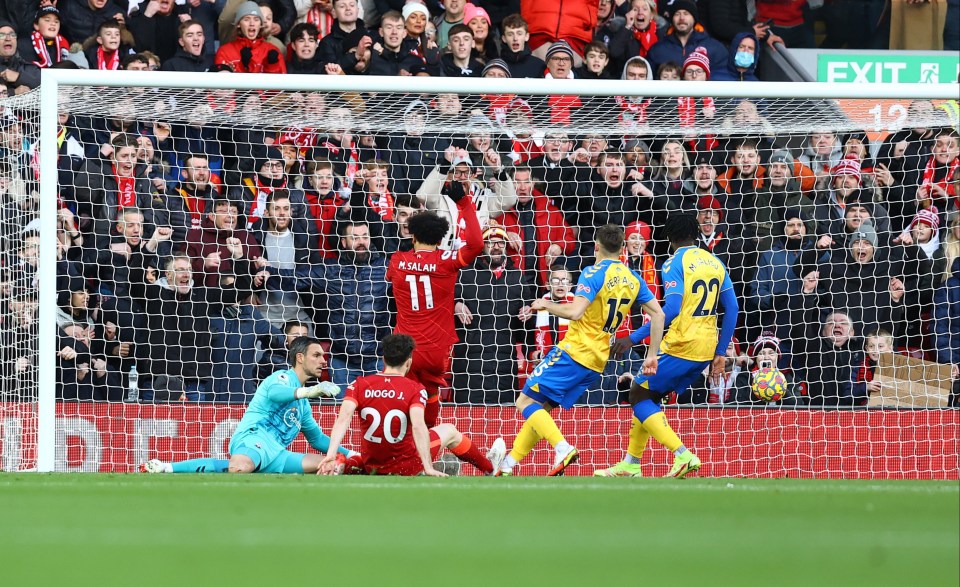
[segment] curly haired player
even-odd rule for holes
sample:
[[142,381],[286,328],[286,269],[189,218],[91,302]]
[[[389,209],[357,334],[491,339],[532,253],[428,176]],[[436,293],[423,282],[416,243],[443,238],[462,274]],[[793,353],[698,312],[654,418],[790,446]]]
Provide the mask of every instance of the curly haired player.
[[[690,213],[672,214],[664,225],[664,233],[676,253],[663,265],[662,278],[665,295],[665,325],[669,328],[662,341],[659,367],[655,375],[640,374],[634,379],[629,398],[634,413],[625,460],[610,468],[595,471],[594,476],[640,476],[640,458],[651,435],[675,454],[674,463],[667,476],[681,478],[701,468],[701,460],[687,449],[668,423],[659,405],[660,400],[671,391],[683,392],[708,365],[713,378],[723,377],[726,350],[733,336],[739,310],[738,304],[729,275],[722,262],[711,253],[695,246],[700,229],[697,217]],[[650,335],[650,325],[643,325],[628,336],[617,340],[613,351],[619,354]],[[722,327],[717,337],[717,313],[719,307],[723,308]]]

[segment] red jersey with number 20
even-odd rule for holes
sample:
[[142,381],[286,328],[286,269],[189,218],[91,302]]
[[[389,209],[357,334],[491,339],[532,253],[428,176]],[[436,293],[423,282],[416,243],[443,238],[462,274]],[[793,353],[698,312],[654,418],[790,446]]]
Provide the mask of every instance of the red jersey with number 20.
[[347,389],[343,402],[354,402],[362,422],[362,437],[360,451],[367,473],[402,474],[411,468],[416,469],[412,475],[422,471],[422,464],[418,455],[409,416],[411,409],[425,409],[428,394],[422,385],[406,377],[380,374],[357,378]]
[[393,253],[387,273],[387,279],[391,282],[397,306],[397,325],[394,333],[409,334],[419,346],[432,346],[449,347],[458,341],[454,321],[454,292],[460,269],[471,265],[483,249],[483,240],[475,206],[470,197],[463,197],[457,205],[463,226],[464,246],[458,251],[435,250],[405,251]]

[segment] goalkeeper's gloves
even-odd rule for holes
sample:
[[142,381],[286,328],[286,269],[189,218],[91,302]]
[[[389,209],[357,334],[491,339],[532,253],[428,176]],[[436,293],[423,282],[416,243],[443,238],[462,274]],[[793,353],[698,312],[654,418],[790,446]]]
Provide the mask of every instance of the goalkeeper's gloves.
[[266,62],[271,65],[273,65],[279,62],[280,55],[277,50],[273,49],[268,52],[266,58]]
[[458,181],[451,181],[445,191],[445,195],[451,199],[456,204],[466,196],[466,191],[464,188],[462,183]]
[[340,392],[340,387],[330,381],[324,381],[312,386],[298,388],[296,392],[296,398],[301,399],[305,398],[312,399],[323,397],[329,398],[336,397]]

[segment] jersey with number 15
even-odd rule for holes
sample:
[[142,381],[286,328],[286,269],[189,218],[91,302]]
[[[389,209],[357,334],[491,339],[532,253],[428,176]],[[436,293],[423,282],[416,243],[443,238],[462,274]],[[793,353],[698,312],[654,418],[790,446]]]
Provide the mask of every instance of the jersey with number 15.
[[474,202],[468,197],[464,197],[458,204],[460,219],[464,226],[463,234],[465,245],[458,251],[437,250],[399,251],[393,254],[387,272],[387,278],[391,283],[397,307],[397,325],[394,333],[411,335],[419,346],[450,346],[458,341],[454,321],[454,293],[460,269],[472,264],[483,248],[483,242]]
[[607,259],[585,268],[578,281],[574,296],[586,298],[591,302],[580,319],[570,322],[565,337],[557,346],[565,351],[575,361],[586,368],[602,373],[609,358],[611,342],[629,314],[635,302],[646,304],[654,299],[646,283],[634,272],[621,262]]
[[717,313],[721,292],[734,287],[722,262],[711,253],[696,246],[682,247],[663,265],[662,274],[666,302],[669,306],[671,296],[682,296],[679,312],[670,324],[661,345],[661,352],[692,361],[708,361],[714,358],[718,341]]

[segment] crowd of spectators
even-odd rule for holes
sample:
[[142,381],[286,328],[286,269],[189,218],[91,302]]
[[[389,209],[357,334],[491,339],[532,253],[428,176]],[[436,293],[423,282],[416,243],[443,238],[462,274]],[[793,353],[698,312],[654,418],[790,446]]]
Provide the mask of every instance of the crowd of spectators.
[[[701,243],[728,266],[745,311],[733,345],[724,384],[701,382],[680,402],[752,404],[748,373],[765,363],[779,366],[792,381],[783,405],[864,405],[880,387],[874,376],[879,354],[899,349],[950,365],[956,382],[960,363],[960,137],[945,107],[941,125],[919,125],[939,112],[930,101],[913,101],[905,128],[873,145],[866,133],[819,129],[805,137],[777,136],[758,101],[550,96],[538,101],[507,95],[404,95],[403,128],[373,132],[354,124],[356,114],[375,105],[376,96],[309,93],[291,96],[304,112],[327,121],[325,130],[216,125],[216,114],[263,107],[270,93],[207,92],[185,118],[136,119],[132,100],[103,118],[59,112],[58,297],[58,398],[123,400],[130,366],[138,366],[141,400],[245,402],[265,375],[285,365],[285,345],[307,331],[329,341],[328,376],[340,386],[379,369],[379,342],[393,324],[391,293],[384,276],[390,254],[413,246],[405,222],[423,208],[451,221],[444,248],[459,247],[460,221],[444,187],[458,181],[475,202],[484,231],[484,254],[460,276],[455,312],[461,340],[452,357],[452,402],[510,403],[529,370],[564,333],[566,323],[528,308],[538,296],[567,301],[580,270],[592,261],[594,229],[609,222],[626,228],[624,259],[663,301],[658,271],[670,252],[658,232],[671,212],[696,211],[701,225]],[[106,0],[46,0],[5,4],[9,22],[0,22],[0,99],[37,87],[40,67],[361,75],[729,80],[753,81],[762,49],[779,39],[803,47],[807,35],[761,0],[755,8],[775,23],[720,26],[719,8],[737,3],[711,0],[709,21],[695,2],[601,1],[593,14],[550,2],[520,2],[520,12],[450,0],[443,4],[376,0],[377,27],[356,0],[150,1],[126,9]],[[38,199],[37,130],[24,112],[0,108],[0,215],[3,366],[0,394],[22,398],[36,377]],[[634,354],[609,365],[600,386],[585,396],[587,403],[617,404],[638,358]],[[648,114],[666,105],[675,118],[677,138],[642,134]],[[598,132],[574,133],[567,129],[592,115]],[[695,130],[706,121],[716,122],[717,134]],[[639,312],[622,329],[642,322]]]

